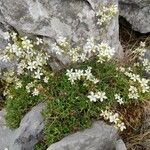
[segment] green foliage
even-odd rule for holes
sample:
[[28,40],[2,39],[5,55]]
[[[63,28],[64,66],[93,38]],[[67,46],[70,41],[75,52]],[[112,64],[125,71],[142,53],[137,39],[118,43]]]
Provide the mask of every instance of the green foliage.
[[[117,92],[121,93],[126,103],[130,102],[128,98],[128,94],[129,84],[127,78],[120,72],[116,71],[116,67],[113,62],[109,63],[102,64],[98,64],[94,61],[87,64],[83,64],[80,68],[85,69],[89,64],[93,69],[93,75],[101,81],[96,85],[87,84],[89,86],[83,86],[83,81],[77,81],[77,83],[72,85],[65,74],[63,73],[57,76],[50,81],[49,85],[51,100],[48,101],[46,109],[43,112],[45,123],[44,133],[45,135],[45,142],[49,145],[59,140],[65,136],[73,132],[78,131],[90,127],[92,121],[100,119],[101,110],[117,105],[116,101],[114,98],[114,94]],[[97,89],[107,91],[107,95],[108,99],[103,102],[90,102],[88,98],[87,99],[87,95],[91,90],[93,91]]]
[[[123,72],[117,70],[117,62],[113,61],[106,62],[102,64],[97,62],[96,60],[90,62],[81,64],[80,66],[72,66],[69,68],[74,68],[86,70],[88,65],[92,67],[92,73],[96,78],[100,80],[96,85],[83,79],[75,81],[75,84],[71,84],[66,75],[66,72],[62,71],[50,77],[47,84],[40,80],[36,81],[34,85],[38,87],[37,85],[42,85],[43,93],[40,89],[40,94],[34,97],[31,92],[28,93],[26,89],[27,84],[35,81],[31,76],[25,76],[21,77],[22,87],[16,89],[16,85],[13,84],[9,85],[9,96],[6,97],[6,112],[7,110],[6,118],[6,122],[9,127],[14,128],[18,127],[21,119],[26,112],[42,100],[46,100],[47,106],[42,113],[44,120],[45,125],[44,130],[44,142],[36,145],[35,150],[42,150],[46,149],[45,147],[61,139],[65,136],[71,133],[90,127],[92,122],[101,118],[101,110],[109,109],[113,110],[119,105],[116,100],[114,95],[119,92],[125,104],[133,103],[133,99],[128,99],[129,89],[132,82]],[[107,98],[102,102],[99,101],[95,102],[91,102],[87,97],[90,92],[91,91],[95,92],[100,91],[105,91]],[[148,98],[149,94],[140,95],[141,100]],[[135,72],[140,72],[140,68],[133,71]],[[134,101],[135,103],[139,103],[139,99]]]
[[42,141],[40,144],[40,142],[34,146],[34,150],[46,150],[47,148],[46,143],[45,145]]
[[41,95],[34,97],[30,94],[29,94],[25,88],[25,87],[30,80],[31,82],[31,78],[27,76],[23,76],[21,81],[23,82],[23,86],[20,88],[16,89],[15,85],[13,84],[10,85],[9,90],[9,94],[10,92],[12,97],[6,97],[6,106],[5,106],[7,113],[5,117],[6,119],[6,124],[11,128],[16,128],[18,127],[21,120],[25,113],[29,110],[34,106],[37,104],[43,99]]

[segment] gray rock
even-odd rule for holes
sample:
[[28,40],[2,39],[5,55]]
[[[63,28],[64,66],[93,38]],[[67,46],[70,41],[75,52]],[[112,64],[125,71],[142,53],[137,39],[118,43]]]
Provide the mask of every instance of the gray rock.
[[150,1],[148,0],[119,0],[120,16],[124,17],[132,26],[134,30],[138,31],[142,33],[146,33],[150,32]]
[[[33,36],[38,35],[42,36],[48,45],[47,49],[51,52],[51,45],[57,41],[58,37],[67,37],[71,42],[73,47],[79,46],[84,47],[87,38],[94,37],[97,41],[102,42],[100,41],[105,41],[116,49],[116,54],[121,56],[122,52],[120,45],[119,39],[118,22],[118,15],[116,15],[109,24],[106,29],[101,28],[97,25],[97,21],[96,14],[98,11],[98,6],[103,3],[108,4],[114,4],[118,5],[118,0],[63,0],[65,1],[59,0],[23,0],[25,1],[19,0],[0,0],[0,14],[8,24],[15,28],[20,34],[29,34]],[[53,60],[54,61],[50,63],[53,69],[60,69],[64,65],[68,64],[69,62],[68,58],[64,56],[54,56]]]
[[143,135],[145,134],[146,136],[145,137],[143,136],[143,138],[140,142],[140,145],[144,146],[143,147],[143,149],[148,150],[150,149],[150,103],[148,100],[145,104],[144,109],[143,121],[141,129],[141,135]]
[[1,117],[0,124],[0,150],[5,150],[3,149],[7,147],[10,150],[32,150],[35,144],[41,139],[42,135],[43,127],[44,127],[43,120],[41,114],[41,112],[45,105],[44,104],[40,104],[34,107],[33,107],[31,111],[25,115],[25,116],[22,120],[18,129],[12,130],[11,130],[6,127],[5,126],[5,122],[4,118],[5,112],[3,109],[0,113],[0,119]]
[[[86,130],[82,132],[78,132],[67,137],[66,137],[60,141],[51,145],[47,150],[105,150],[115,150],[113,149],[120,150],[126,150],[126,147],[122,140],[119,137],[115,128],[109,125],[108,125],[102,121],[98,121],[100,122],[95,122],[91,128]],[[12,130],[11,130],[5,126],[5,121],[4,116],[6,112],[5,111],[5,110],[0,111],[0,150],[4,150],[4,148],[8,148],[10,150],[33,150],[35,144],[43,137],[42,133],[44,126],[42,117],[40,113],[45,106],[44,104],[40,104],[36,106],[28,113],[25,116],[22,120],[18,129]]]
[[5,109],[4,111],[3,109],[1,112],[0,110],[0,138],[1,136],[0,141],[0,150],[4,150],[4,148],[9,147],[10,142],[12,142],[13,138],[14,132],[10,130],[10,129],[5,126],[5,121],[4,116],[6,113]]
[[116,150],[127,150],[126,146],[122,139],[121,139],[117,140],[117,141],[115,145]]
[[115,150],[113,149],[120,150],[126,150],[126,148],[123,142],[121,141],[120,141],[117,131],[114,127],[108,125],[101,121],[97,122],[95,122],[91,128],[86,130],[82,132],[78,132],[67,137],[66,137],[60,141],[51,145],[47,150]]

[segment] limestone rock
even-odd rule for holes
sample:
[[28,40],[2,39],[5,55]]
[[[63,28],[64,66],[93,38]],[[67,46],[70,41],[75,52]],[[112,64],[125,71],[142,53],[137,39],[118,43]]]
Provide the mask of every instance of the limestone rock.
[[4,116],[6,112],[3,109],[0,113],[0,119],[1,117],[0,124],[0,150],[4,150],[4,148],[8,148],[10,150],[32,150],[35,144],[41,139],[42,135],[43,127],[44,127],[43,120],[41,114],[41,112],[45,105],[44,104],[40,104],[34,107],[33,107],[31,111],[25,115],[25,116],[22,120],[19,128],[14,130],[10,130],[9,128],[5,127],[5,123]]
[[[21,34],[29,34],[33,36],[39,35],[43,37],[48,46],[47,48],[51,53],[51,45],[58,40],[59,37],[65,37],[71,41],[73,47],[79,46],[82,47],[84,46],[87,39],[93,37],[100,42],[105,40],[108,44],[116,49],[116,54],[121,56],[122,52],[120,47],[118,25],[118,15],[116,15],[105,29],[100,27],[97,24],[97,19],[96,14],[98,11],[98,5],[105,3],[106,5],[113,4],[118,5],[118,0],[64,0],[66,1],[58,0],[23,0],[25,1],[19,0],[0,0],[0,16],[2,16],[5,21]],[[68,58],[64,56],[58,56],[53,55],[53,63],[50,63],[53,69],[57,69],[62,68],[62,66],[69,63]]]
[[118,150],[127,150],[126,146],[122,139],[121,139],[117,140],[117,141],[115,145],[115,149]]
[[146,33],[150,32],[150,1],[148,0],[119,0],[120,16],[124,17],[132,26],[134,30],[138,31],[142,33]]
[[78,132],[67,137],[66,137],[60,141],[51,145],[47,150],[115,150],[113,149],[120,150],[126,150],[126,148],[123,142],[117,139],[119,139],[117,132],[117,130],[113,127],[108,125],[101,121],[98,122],[95,122],[91,128],[86,130],[82,132]]
[[146,136],[145,137],[143,136],[143,138],[140,142],[140,143],[143,147],[143,149],[148,150],[150,149],[150,103],[148,100],[145,104],[144,108],[144,112],[143,121],[141,129],[141,135],[144,135],[145,133]]
[[[109,125],[108,125],[102,121],[98,121],[100,122],[95,122],[92,127],[81,132],[78,132],[67,137],[66,137],[60,141],[51,145],[47,150],[99,150],[114,150],[112,149],[121,150],[126,150],[126,147],[124,143],[119,137],[115,128]],[[45,104],[40,104],[34,107],[33,107],[31,111],[25,115],[25,116],[22,120],[19,128],[14,130],[10,130],[9,128],[5,127],[5,121],[4,116],[6,112],[5,111],[5,110],[0,111],[0,150],[4,150],[4,148],[8,148],[10,150],[33,150],[35,144],[43,137],[42,133],[44,126],[42,117],[40,113],[45,106]]]
[[1,112],[0,110],[0,138],[1,136],[0,141],[0,150],[4,150],[4,148],[8,147],[10,143],[11,141],[12,143],[14,132],[10,130],[10,129],[5,126],[5,121],[4,116],[6,112],[4,111],[6,110],[2,110]]

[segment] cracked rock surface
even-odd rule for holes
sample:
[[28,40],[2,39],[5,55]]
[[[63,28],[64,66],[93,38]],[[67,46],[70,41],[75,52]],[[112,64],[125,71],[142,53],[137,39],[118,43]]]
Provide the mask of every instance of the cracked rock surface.
[[32,108],[32,110],[25,115],[20,124],[20,127],[14,130],[11,130],[5,126],[5,121],[4,117],[6,112],[5,111],[5,110],[0,111],[0,150],[5,150],[3,149],[7,148],[10,150],[32,150],[34,146],[42,137],[42,133],[44,125],[43,120],[41,114],[41,112],[45,105],[41,103],[41,104],[38,105]]
[[135,31],[138,31],[142,33],[149,33],[150,31],[150,0],[119,0],[120,16],[124,17],[132,26]]
[[[19,0],[0,0],[0,21],[3,25],[4,22],[12,27],[21,34],[25,34],[33,36],[39,35],[44,38],[44,39],[47,44],[47,48],[51,53],[51,45],[58,40],[58,37],[65,37],[71,41],[73,48],[78,46],[83,47],[87,39],[93,37],[100,42],[105,40],[108,44],[116,49],[116,54],[121,55],[122,50],[120,47],[118,25],[118,14],[114,17],[105,29],[97,25],[97,19],[96,14],[98,11],[99,5],[104,4],[113,4],[118,5],[118,0],[59,0],[23,0],[25,1]],[[51,65],[53,69],[59,69],[65,64],[69,63],[68,58],[64,56],[53,55],[55,61]],[[2,46],[1,42],[0,43]]]

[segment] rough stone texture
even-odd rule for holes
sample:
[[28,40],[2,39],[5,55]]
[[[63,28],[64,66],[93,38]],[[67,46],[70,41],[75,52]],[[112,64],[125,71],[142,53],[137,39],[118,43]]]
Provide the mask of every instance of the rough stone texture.
[[134,30],[138,31],[142,33],[146,33],[150,32],[150,0],[119,0],[120,14],[120,16],[124,17],[132,26]]
[[[108,42],[111,46],[115,47],[118,55],[120,55],[122,51],[120,47],[118,29],[118,15],[112,19],[108,26],[105,30],[101,30],[101,29],[97,24],[96,12],[98,12],[98,6],[103,3],[107,4],[109,3],[118,5],[118,0],[23,0],[25,1],[19,0],[0,0],[0,12],[1,18],[15,29],[21,34],[39,35],[43,37],[45,41],[48,45],[48,49],[50,52],[52,43],[56,42],[59,36],[66,37],[71,40],[73,46],[79,46],[83,47],[87,38],[93,37],[99,41],[104,41]],[[54,55],[53,63],[51,63],[53,69],[58,69],[69,62],[67,58],[63,56],[64,57],[56,56]]]
[[143,149],[148,150],[150,149],[150,102],[148,102],[150,101],[146,102],[144,109],[143,124],[141,130],[141,135],[145,134],[145,132],[147,136],[144,138],[142,140],[140,144],[143,146]]
[[117,141],[115,145],[115,150],[127,150],[126,146],[122,140],[120,139],[118,140]]
[[41,112],[45,105],[44,104],[40,104],[34,107],[33,107],[31,111],[25,115],[25,116],[22,120],[18,129],[14,130],[10,130],[9,128],[5,127],[5,123],[4,116],[6,112],[4,110],[0,111],[0,119],[1,117],[0,124],[0,150],[5,150],[3,149],[7,147],[10,150],[32,150],[34,145],[38,142],[42,135],[42,131],[44,126],[42,117],[40,112]]
[[[47,150],[115,150],[113,149],[120,150],[126,150],[126,147],[124,143],[119,137],[117,133],[117,130],[113,127],[108,125],[102,121],[98,121],[100,122],[95,122],[91,128],[86,130],[82,132],[78,132],[67,137],[66,137],[60,141],[51,145]],[[40,104],[36,106],[28,113],[25,116],[22,120],[19,128],[15,130],[11,130],[5,126],[5,121],[4,116],[6,112],[5,111],[5,110],[0,111],[0,150],[4,150],[4,148],[8,148],[10,150],[33,150],[34,145],[43,137],[42,132],[44,126],[42,117],[40,113],[45,106],[45,104]]]
[[0,150],[4,150],[4,148],[9,146],[9,144],[13,139],[13,135],[14,135],[13,131],[12,131],[8,128],[5,127],[5,123],[4,116],[6,112],[4,111],[6,110],[2,110],[1,112],[0,110]]
[[82,132],[78,132],[67,137],[66,137],[60,141],[51,145],[47,150],[115,150],[113,149],[120,150],[126,150],[126,148],[124,144],[121,140],[118,140],[119,136],[118,138],[117,130],[113,127],[108,125],[101,121],[102,122],[95,122],[91,128],[86,130]]

